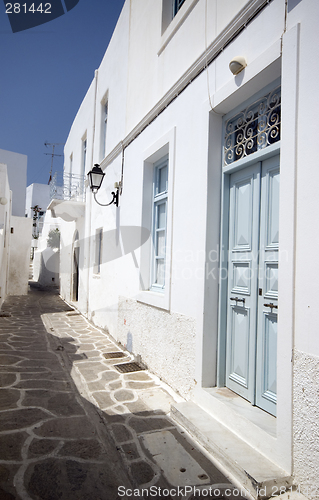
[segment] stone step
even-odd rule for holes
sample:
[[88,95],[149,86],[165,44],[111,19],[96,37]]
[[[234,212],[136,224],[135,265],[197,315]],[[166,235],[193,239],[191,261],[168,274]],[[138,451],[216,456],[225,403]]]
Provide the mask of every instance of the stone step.
[[279,492],[281,487],[287,491],[293,488],[293,478],[288,473],[261,454],[255,449],[241,439],[218,421],[212,416],[193,402],[182,402],[171,406],[171,417],[192,434],[210,454],[213,460],[228,472],[236,482],[242,486],[253,498],[264,500]]

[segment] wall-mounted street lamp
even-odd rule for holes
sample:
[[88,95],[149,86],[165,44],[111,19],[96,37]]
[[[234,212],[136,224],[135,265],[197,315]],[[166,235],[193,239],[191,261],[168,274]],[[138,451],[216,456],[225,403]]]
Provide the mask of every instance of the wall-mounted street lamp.
[[119,194],[121,187],[121,183],[116,182],[114,185],[115,190],[111,193],[113,197],[111,201],[106,204],[102,204],[96,200],[96,194],[100,188],[102,184],[105,174],[102,170],[98,164],[95,164],[92,170],[88,173],[90,188],[94,196],[95,201],[101,206],[108,206],[114,203],[118,208],[119,202]]

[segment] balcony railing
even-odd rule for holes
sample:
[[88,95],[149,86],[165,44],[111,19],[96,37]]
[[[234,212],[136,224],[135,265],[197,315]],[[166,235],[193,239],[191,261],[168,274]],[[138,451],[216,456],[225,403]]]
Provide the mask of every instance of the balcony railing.
[[50,200],[56,199],[65,200],[71,200],[85,202],[85,176],[81,176],[76,174],[71,173],[64,173],[56,172],[53,177],[50,183]]

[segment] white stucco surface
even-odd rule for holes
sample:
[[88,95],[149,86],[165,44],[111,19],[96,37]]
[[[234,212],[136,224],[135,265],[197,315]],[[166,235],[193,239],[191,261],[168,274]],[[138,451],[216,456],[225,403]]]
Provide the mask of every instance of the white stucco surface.
[[143,361],[150,369],[154,373],[161,378],[184,397],[190,397],[190,393],[195,384],[194,378],[195,362],[195,323],[194,319],[180,314],[167,312],[123,297],[119,297],[117,340],[136,355],[140,355]]
[[0,164],[0,197],[6,199],[7,203],[5,204],[0,204],[0,308],[6,297],[8,285],[7,286],[8,274],[9,252],[10,223],[11,217],[11,195],[7,173],[7,166],[3,164]]
[[310,355],[301,351],[295,350],[294,357],[294,386],[293,409],[293,426],[294,464],[295,484],[300,485],[301,492],[311,499],[318,499],[319,483],[318,469],[319,459],[319,357]]

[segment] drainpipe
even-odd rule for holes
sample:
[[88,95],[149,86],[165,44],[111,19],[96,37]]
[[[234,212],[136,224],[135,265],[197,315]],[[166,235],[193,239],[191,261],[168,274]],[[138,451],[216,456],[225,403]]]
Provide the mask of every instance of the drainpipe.
[[[90,279],[91,257],[91,226],[92,200],[93,196],[89,196],[89,205],[86,197],[86,207],[90,206],[89,207],[88,220],[88,248],[87,279],[86,304],[86,315],[88,318],[89,312]],[[98,76],[98,70],[95,70],[95,74],[94,77],[95,81],[94,102],[94,111],[93,118],[92,137],[91,160],[90,171],[93,166],[94,150],[96,122],[96,100],[97,96]]]

